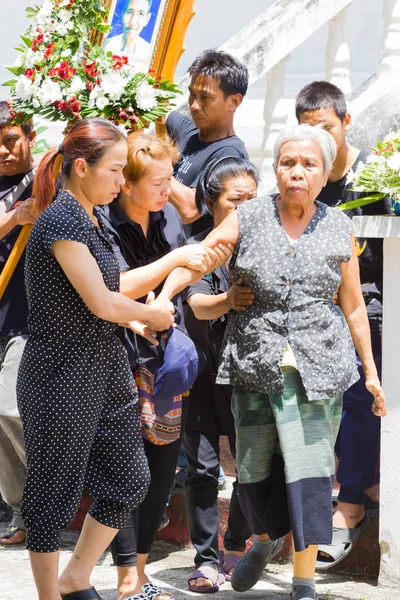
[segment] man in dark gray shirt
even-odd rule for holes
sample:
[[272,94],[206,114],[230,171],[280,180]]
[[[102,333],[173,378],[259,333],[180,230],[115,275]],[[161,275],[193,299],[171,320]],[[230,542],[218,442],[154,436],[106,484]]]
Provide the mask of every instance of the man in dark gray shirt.
[[184,224],[193,224],[191,228],[185,227],[187,235],[194,235],[210,227],[210,218],[200,217],[195,202],[195,189],[200,173],[210,160],[226,156],[231,156],[248,159],[248,155],[243,142],[236,136],[233,125],[234,115],[247,91],[248,81],[248,69],[232,56],[224,52],[212,50],[206,50],[195,60],[189,69],[191,80],[189,87],[189,104],[191,119],[177,112],[170,113],[166,124],[168,133],[176,142],[181,153],[181,158],[175,167],[170,200],[179,212]]

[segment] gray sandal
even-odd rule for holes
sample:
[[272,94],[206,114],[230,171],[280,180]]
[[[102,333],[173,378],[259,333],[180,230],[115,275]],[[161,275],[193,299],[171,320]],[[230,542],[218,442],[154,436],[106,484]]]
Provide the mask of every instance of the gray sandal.
[[[328,545],[320,545],[318,548],[318,552],[316,566],[316,571],[326,571],[343,560],[351,551],[354,543],[367,526],[370,519],[365,515],[355,528],[351,528],[333,527],[333,531],[332,544]],[[321,551],[330,556],[320,556]]]

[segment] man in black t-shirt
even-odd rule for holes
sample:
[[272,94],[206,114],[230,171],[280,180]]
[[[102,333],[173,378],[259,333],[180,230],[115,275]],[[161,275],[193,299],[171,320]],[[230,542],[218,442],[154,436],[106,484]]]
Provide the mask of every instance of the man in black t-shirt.
[[[379,487],[380,419],[371,412],[372,397],[365,387],[365,376],[358,355],[356,356],[361,379],[344,394],[342,420],[335,449],[338,459],[337,479],[341,485],[338,501],[333,519],[334,526],[345,531],[357,528],[357,535],[367,523],[365,516],[366,507],[378,505]],[[346,177],[351,170],[355,170],[360,161],[365,162],[369,152],[361,151],[347,142],[346,133],[351,123],[343,92],[331,83],[320,81],[305,86],[296,97],[296,115],[299,122],[320,126],[333,136],[337,145],[337,156],[326,186],[322,190],[317,199],[331,206],[338,206],[369,194],[352,191]],[[383,243],[381,239],[365,239],[357,238],[356,243],[363,294],[366,304],[371,331],[371,341],[376,365],[380,375],[381,367],[382,280],[383,272]],[[318,554],[317,569],[326,570],[344,558],[353,545],[335,541],[335,534],[331,545],[338,549],[334,557],[327,552]],[[347,211],[349,218],[358,215],[385,214],[390,212],[390,200],[375,203]]]
[[189,106],[192,118],[186,117],[177,112],[173,112],[168,115],[166,125],[168,133],[178,144],[181,156],[175,167],[170,200],[179,212],[184,224],[194,224],[184,228],[188,236],[197,234],[212,226],[212,219],[208,216],[200,217],[195,204],[195,189],[200,173],[210,160],[225,156],[231,156],[248,159],[248,155],[243,143],[235,134],[233,123],[234,115],[247,91],[248,81],[248,69],[228,53],[208,49],[198,56],[189,69],[191,80],[189,87]]
[[[0,302],[0,491],[3,498],[13,508],[13,519],[10,526],[0,537],[0,544],[8,545],[22,543],[25,539],[25,526],[20,514],[20,508],[26,472],[22,425],[17,408],[16,391],[16,381],[19,364],[28,333],[27,319],[28,309],[24,283],[24,254],[20,260]],[[4,267],[23,225],[35,223],[35,215],[32,196],[33,170],[31,151],[36,135],[31,121],[21,126],[13,126],[12,116],[7,102],[0,102],[0,274]]]

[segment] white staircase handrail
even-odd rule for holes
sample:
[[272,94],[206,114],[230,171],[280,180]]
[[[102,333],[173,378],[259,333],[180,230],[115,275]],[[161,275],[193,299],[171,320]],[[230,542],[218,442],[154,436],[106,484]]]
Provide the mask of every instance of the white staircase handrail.
[[[247,65],[249,72],[249,86],[266,73],[306,40],[317,30],[350,4],[352,0],[277,0],[272,6],[258,16],[248,25],[219,48],[231,54]],[[189,76],[187,75],[178,82],[182,89],[186,91],[189,83]],[[178,109],[187,103],[187,95],[179,101]]]

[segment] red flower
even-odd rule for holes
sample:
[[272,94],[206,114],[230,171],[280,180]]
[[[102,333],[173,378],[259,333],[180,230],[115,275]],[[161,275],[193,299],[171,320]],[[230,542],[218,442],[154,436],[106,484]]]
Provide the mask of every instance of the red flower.
[[90,91],[92,91],[94,87],[94,83],[90,81],[87,81],[86,84],[87,89]]
[[44,41],[44,36],[41,32],[33,41],[31,46],[31,50],[34,51],[36,51],[38,46],[42,44]]
[[116,70],[120,70],[123,66],[128,64],[128,57],[126,56],[112,55],[112,59],[114,62],[113,69]]
[[155,74],[155,70],[153,69],[149,69],[148,72],[149,75],[154,76]]
[[49,56],[53,54],[54,46],[55,48],[55,43],[50,43],[46,48],[46,49],[44,53],[44,59],[48,60]]
[[70,99],[70,103],[69,105],[72,113],[76,119],[81,120],[82,118],[80,114],[81,108],[82,108],[80,103],[78,102],[76,97],[74,96]]
[[97,67],[97,63],[95,61],[89,64],[87,64],[85,60],[83,63],[83,67],[84,71],[89,77],[93,78],[97,77],[100,71],[99,71]]
[[160,88],[160,84],[159,83],[155,83],[157,84],[153,84],[155,85],[153,86],[155,89],[159,89]]
[[68,103],[65,101],[56,100],[53,104],[54,107],[64,113],[67,112],[68,108]]
[[12,104],[10,99],[7,99],[6,101],[8,105],[9,110],[12,120],[14,120],[16,116],[15,110],[12,108]]
[[33,74],[35,73],[35,69],[26,69],[25,74],[24,72],[25,77],[26,77],[32,80]]
[[63,61],[60,65],[59,67],[55,67],[50,70],[49,73],[50,77],[53,77],[58,78],[62,80],[67,80],[71,78],[76,73],[76,69],[75,69],[69,65],[68,61]]
[[96,84],[99,86],[101,85],[102,81],[102,79],[98,77],[96,80]]

